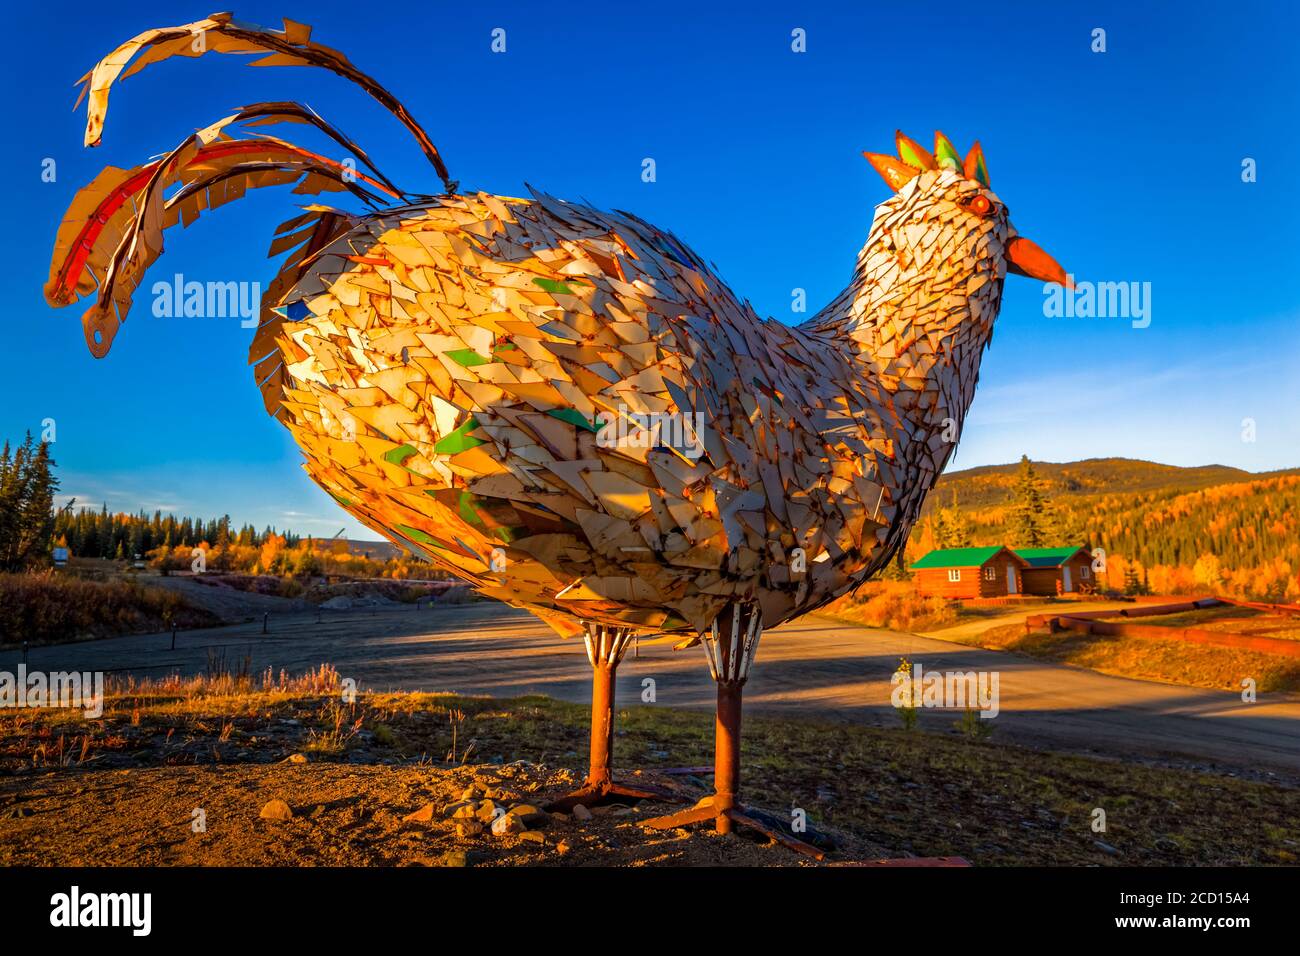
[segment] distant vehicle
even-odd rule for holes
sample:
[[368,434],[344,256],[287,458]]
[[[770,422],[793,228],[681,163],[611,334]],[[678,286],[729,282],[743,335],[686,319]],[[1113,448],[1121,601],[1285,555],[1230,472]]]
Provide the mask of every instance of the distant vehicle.
[[65,547],[55,547],[53,550],[53,561],[55,567],[66,567],[69,557],[69,549]]

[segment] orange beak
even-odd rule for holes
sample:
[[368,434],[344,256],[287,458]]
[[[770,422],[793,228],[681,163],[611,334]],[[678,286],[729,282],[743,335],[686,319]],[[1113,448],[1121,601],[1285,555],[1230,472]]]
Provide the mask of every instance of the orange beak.
[[1007,271],[1016,274],[1038,279],[1045,282],[1055,283],[1069,289],[1074,288],[1074,283],[1059,264],[1036,244],[1019,236],[1011,238],[1006,248]]

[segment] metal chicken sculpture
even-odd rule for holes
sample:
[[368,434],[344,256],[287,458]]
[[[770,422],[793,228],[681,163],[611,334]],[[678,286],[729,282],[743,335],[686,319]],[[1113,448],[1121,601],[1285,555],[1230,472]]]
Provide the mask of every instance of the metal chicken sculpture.
[[[106,355],[147,267],[163,252],[163,231],[263,186],[296,184],[295,194],[347,191],[371,207],[361,215],[313,203],[278,229],[270,253],[289,253],[265,295],[250,355],[267,409],[292,431],[311,477],[362,523],[470,583],[481,593],[530,610],[564,637],[582,635],[593,670],[592,755],[587,784],[564,805],[638,791],[615,785],[610,771],[614,673],[634,634],[681,632],[685,644],[702,643],[718,692],[716,793],[711,804],[657,822],[754,823],[737,804],[740,697],[762,630],[823,605],[865,581],[902,545],[961,430],[1009,271],[1063,284],[1062,268],[1014,230],[990,182],[978,143],[963,159],[940,133],[933,154],[899,133],[899,157],[865,154],[896,193],[879,207],[849,287],[820,313],[798,328],[760,317],[677,238],[625,213],[604,212],[535,193],[528,199],[460,192],[427,134],[396,99],[336,51],[310,41],[310,27],[290,21],[275,32],[216,14],[200,22],[142,33],[103,59],[83,80],[89,99],[86,145],[99,144],[112,82],[161,59],[207,53],[265,53],[258,65],[322,65],[358,83],[406,125],[444,182],[442,196],[408,194],[379,172],[358,146],[306,107],[284,102],[251,105],[183,140],[161,159],[127,171],[109,167],[76,197],[58,233],[46,298],[55,306],[96,294],[82,322],[93,355]],[[246,129],[273,123],[309,123],[356,157],[340,162]]]

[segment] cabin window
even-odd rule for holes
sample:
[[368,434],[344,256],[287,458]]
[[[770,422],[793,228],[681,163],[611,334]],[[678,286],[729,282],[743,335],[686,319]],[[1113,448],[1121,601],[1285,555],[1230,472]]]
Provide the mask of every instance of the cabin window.
[[995,581],[997,574],[995,566],[989,566],[984,569],[984,577],[986,581]]
[[1080,569],[1080,576],[1082,579],[1086,579],[1090,578],[1091,574],[1090,566],[1085,564]]
[[960,569],[950,569],[948,572],[948,580],[951,582],[960,582],[961,578],[961,573]]

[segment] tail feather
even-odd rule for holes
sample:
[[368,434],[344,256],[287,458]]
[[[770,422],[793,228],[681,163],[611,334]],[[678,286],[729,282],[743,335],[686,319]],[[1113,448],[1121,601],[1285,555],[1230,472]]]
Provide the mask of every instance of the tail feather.
[[102,138],[110,90],[119,77],[124,79],[147,66],[175,56],[197,57],[209,52],[237,54],[269,53],[252,64],[267,66],[291,65],[323,67],[356,83],[393,114],[409,130],[451,194],[457,189],[438,151],[421,125],[412,117],[403,104],[371,77],[357,69],[341,52],[310,40],[311,27],[285,18],[283,30],[277,31],[236,21],[227,13],[218,13],[202,20],[178,26],[144,31],[111,52],[80,80],[81,90],[77,104],[89,96],[85,143],[88,147],[98,145]]
[[[46,296],[51,305],[66,305],[98,286],[97,302],[82,316],[88,347],[97,358],[107,354],[113,338],[129,310],[133,294],[148,267],[163,253],[163,231],[179,222],[188,225],[202,212],[241,197],[246,189],[297,183],[297,194],[347,190],[372,206],[379,206],[381,197],[363,186],[363,182],[395,198],[402,198],[399,190],[351,168],[273,137],[231,138],[222,130],[240,119],[244,110],[189,137],[162,159],[129,171],[108,169],[74,198],[57,236]],[[165,190],[179,183],[180,189],[166,199]],[[275,111],[262,111],[257,115],[267,120]],[[314,122],[299,114],[299,121]]]

